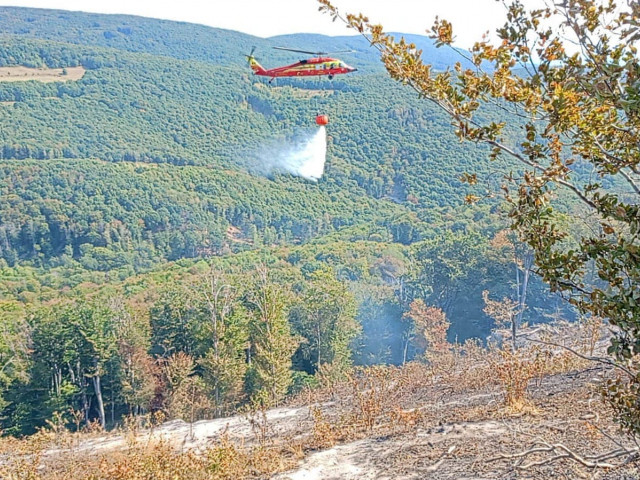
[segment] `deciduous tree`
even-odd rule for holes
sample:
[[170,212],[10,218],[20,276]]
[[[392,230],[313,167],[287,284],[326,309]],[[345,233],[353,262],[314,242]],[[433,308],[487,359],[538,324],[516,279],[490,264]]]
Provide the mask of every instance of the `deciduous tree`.
[[15,383],[27,381],[28,376],[30,336],[23,309],[17,302],[7,301],[0,301],[0,412],[7,406],[4,394]]
[[334,274],[330,269],[316,271],[311,275],[311,279],[291,313],[292,320],[300,335],[306,337],[307,341],[301,345],[305,357],[310,361],[315,372],[324,363],[332,364],[332,371],[336,373],[345,372],[352,363],[350,344],[359,331],[359,325],[356,320],[356,302],[353,294],[347,290],[346,285],[336,279]]
[[412,302],[409,309],[402,317],[411,321],[413,325],[411,339],[419,350],[425,351],[426,358],[431,361],[435,359],[440,355],[447,353],[450,349],[450,345],[447,340],[447,333],[450,323],[446,318],[445,313],[439,308],[426,305],[423,300],[419,299]]
[[198,361],[204,370],[204,380],[212,390],[216,416],[234,407],[243,398],[245,377],[247,370],[246,352],[248,348],[248,313],[240,302],[238,285],[234,285],[220,271],[212,270],[204,277],[202,287],[198,293],[202,304],[203,318],[203,341],[209,346],[203,358]]
[[517,349],[517,332],[518,324],[517,320],[520,314],[520,303],[507,297],[505,297],[500,301],[489,299],[489,293],[486,289],[482,294],[485,305],[484,312],[495,321],[495,326],[499,328],[507,326],[511,332],[512,347],[514,351]]

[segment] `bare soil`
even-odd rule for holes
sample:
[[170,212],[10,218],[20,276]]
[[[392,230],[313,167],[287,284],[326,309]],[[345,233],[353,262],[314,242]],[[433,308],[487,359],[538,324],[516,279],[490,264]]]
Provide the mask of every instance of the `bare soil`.
[[[514,459],[500,458],[500,454],[513,454],[526,451],[541,441],[553,444],[561,443],[583,456],[615,449],[617,442],[625,442],[609,419],[601,418],[596,412],[601,406],[599,397],[589,385],[593,375],[600,372],[588,371],[559,375],[545,379],[533,396],[529,411],[513,415],[501,406],[499,393],[469,397],[457,394],[440,402],[417,406],[427,413],[415,429],[393,435],[374,436],[311,454],[302,461],[298,469],[275,477],[280,480],[313,479],[353,479],[364,478],[387,479],[495,479],[528,478],[542,479],[553,478],[639,478],[637,464],[619,467],[618,471],[589,469],[566,459],[535,468],[523,469]],[[541,460],[552,456],[541,454],[530,459]]]

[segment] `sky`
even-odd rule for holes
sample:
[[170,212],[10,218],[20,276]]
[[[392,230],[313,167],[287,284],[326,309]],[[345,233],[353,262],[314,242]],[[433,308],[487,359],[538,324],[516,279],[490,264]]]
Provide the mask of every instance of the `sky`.
[[[102,13],[119,13],[190,22],[239,31],[262,37],[293,33],[319,33],[333,36],[355,34],[340,21],[333,23],[328,15],[319,13],[317,0],[107,0],[0,0],[0,6],[17,6],[60,9]],[[374,22],[382,24],[386,31],[419,34],[425,34],[432,25],[436,15],[453,22],[456,44],[462,47],[469,47],[488,30],[494,30],[503,23],[505,16],[503,7],[495,0],[333,0],[332,3],[344,13],[364,13]]]

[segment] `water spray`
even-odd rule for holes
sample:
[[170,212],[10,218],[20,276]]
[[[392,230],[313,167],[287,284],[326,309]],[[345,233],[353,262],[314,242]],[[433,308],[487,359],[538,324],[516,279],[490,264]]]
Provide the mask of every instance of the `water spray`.
[[327,140],[325,125],[316,121],[320,128],[311,130],[307,129],[299,130],[286,139],[282,138],[268,143],[251,157],[255,157],[250,161],[253,165],[251,169],[265,175],[271,175],[275,173],[287,173],[310,180],[316,181],[322,177],[326,160]]
[[298,164],[297,172],[290,172],[311,180],[317,180],[321,178],[324,172],[324,168],[326,159],[327,142],[325,125],[321,125],[316,133],[302,149],[295,154],[292,160]]

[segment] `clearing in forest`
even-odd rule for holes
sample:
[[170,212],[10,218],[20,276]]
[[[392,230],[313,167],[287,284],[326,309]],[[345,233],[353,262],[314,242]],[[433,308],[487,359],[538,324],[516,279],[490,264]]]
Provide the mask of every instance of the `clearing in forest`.
[[0,82],[15,82],[35,80],[43,82],[70,81],[76,81],[82,78],[86,71],[82,66],[61,68],[33,68],[22,66],[11,66],[7,67],[0,67]]

